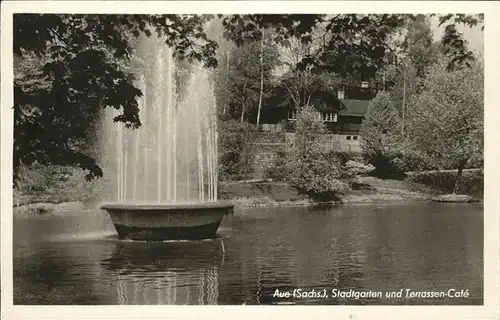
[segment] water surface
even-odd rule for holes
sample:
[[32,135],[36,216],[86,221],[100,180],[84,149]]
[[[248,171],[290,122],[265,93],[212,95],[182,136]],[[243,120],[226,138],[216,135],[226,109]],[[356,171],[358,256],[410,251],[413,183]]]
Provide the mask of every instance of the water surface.
[[[237,210],[234,215],[226,217],[219,230],[217,240],[148,243],[118,240],[108,217],[104,213],[74,212],[62,213],[58,216],[14,217],[14,304],[53,304],[57,305],[80,304],[114,305],[119,304],[336,304],[483,304],[483,209],[481,205],[465,204],[407,204],[403,205],[354,205],[329,208],[278,208]],[[415,291],[442,291],[467,289],[470,296],[458,298],[404,298],[386,298],[384,293],[402,290]],[[324,288],[329,294],[328,298],[283,298],[273,297],[277,289],[282,292],[297,290],[321,292]],[[383,293],[382,298],[332,298],[331,289],[361,292],[370,290]]]

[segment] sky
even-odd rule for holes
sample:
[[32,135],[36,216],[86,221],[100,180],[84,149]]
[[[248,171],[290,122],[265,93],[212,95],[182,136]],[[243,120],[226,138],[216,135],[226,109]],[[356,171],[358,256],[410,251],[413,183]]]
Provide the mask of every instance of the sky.
[[[463,33],[465,40],[467,40],[471,49],[482,54],[484,51],[484,33],[481,29],[481,26],[477,26],[472,28],[464,25],[457,25],[457,30]],[[434,37],[435,41],[439,41],[441,38],[444,31],[445,26],[439,27],[439,22],[437,17],[433,17],[430,19],[431,29],[434,33]]]

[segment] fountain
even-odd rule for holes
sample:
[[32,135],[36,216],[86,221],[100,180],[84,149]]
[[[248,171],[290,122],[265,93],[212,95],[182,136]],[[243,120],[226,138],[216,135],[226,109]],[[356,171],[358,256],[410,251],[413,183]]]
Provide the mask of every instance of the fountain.
[[103,116],[101,164],[108,180],[115,190],[112,203],[106,203],[100,206],[109,213],[120,238],[136,240],[160,240],[213,238],[225,214],[232,212],[234,206],[217,202],[217,126],[215,98],[208,71],[199,64],[193,64],[188,72],[184,91],[177,90],[179,80],[183,74],[175,65],[171,48],[165,45],[164,39],[142,38],[139,43],[135,74],[139,75],[137,85],[143,90],[143,96],[139,102],[140,115],[142,126],[135,130],[127,129],[122,122],[112,122],[118,114],[116,110],[106,110]]

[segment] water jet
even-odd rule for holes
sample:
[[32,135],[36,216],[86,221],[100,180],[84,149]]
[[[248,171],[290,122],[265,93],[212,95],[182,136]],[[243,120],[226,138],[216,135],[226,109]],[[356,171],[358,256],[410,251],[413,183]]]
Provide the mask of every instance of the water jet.
[[124,127],[124,123],[114,121],[119,114],[117,110],[107,110],[103,116],[101,141],[102,153],[101,164],[114,191],[113,202],[100,205],[110,216],[120,238],[136,240],[189,240],[213,238],[225,214],[233,212],[233,205],[217,202],[218,185],[217,148],[218,137],[215,96],[209,72],[199,63],[195,63],[186,68],[176,67],[172,49],[165,44],[165,39],[142,38],[136,51],[137,59],[134,72],[138,77],[137,85],[144,94],[138,102],[142,127],[134,130]]

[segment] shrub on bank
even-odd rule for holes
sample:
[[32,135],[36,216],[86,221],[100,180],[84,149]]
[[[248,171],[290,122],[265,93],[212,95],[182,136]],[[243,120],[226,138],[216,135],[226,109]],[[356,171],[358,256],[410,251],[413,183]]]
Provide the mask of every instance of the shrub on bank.
[[[330,167],[334,164],[343,168],[344,178],[351,178],[356,175],[360,174],[364,174],[373,170],[374,166],[362,164],[362,156],[346,152],[334,150],[320,153],[330,163]],[[291,173],[290,163],[292,162],[291,155],[289,155],[284,151],[278,151],[276,154],[276,158],[273,166],[267,169],[266,170],[265,178],[274,180],[275,181],[288,181]],[[356,167],[361,170],[352,172]]]
[[[441,194],[444,193],[451,193],[453,190],[456,178],[457,172],[456,170],[449,170],[445,171],[435,171],[413,172],[408,174],[406,179],[409,184],[418,184],[430,187],[437,193]],[[483,197],[483,188],[484,180],[482,168],[473,170],[463,170],[458,193],[461,194],[465,194],[477,197]]]
[[350,178],[361,175],[365,175],[374,170],[375,168],[374,166],[370,164],[366,164],[351,160],[350,160],[345,163],[345,175],[349,178]]
[[354,159],[352,153],[345,152],[343,151],[331,150],[327,152],[327,157],[331,159],[335,159],[339,161],[341,165],[344,165],[349,161]]
[[102,182],[102,178],[89,181],[85,179],[87,172],[79,168],[68,166],[56,166],[54,165],[48,166],[35,163],[29,166],[21,166],[15,185],[15,204],[19,205],[21,204],[37,202],[59,203],[64,202],[75,202],[90,203],[99,201],[99,195],[106,189]]
[[405,176],[404,172],[398,164],[394,161],[398,156],[395,154],[376,154],[365,158],[365,161],[372,165],[375,169],[370,172],[370,175],[378,178],[385,179],[403,179]]
[[338,199],[338,193],[342,192],[346,186],[340,179],[342,175],[342,163],[339,157],[333,156],[324,150],[320,140],[321,134],[325,134],[325,128],[323,122],[317,119],[313,107],[306,106],[299,112],[296,123],[296,136],[293,145],[289,163],[290,173],[290,181],[300,194],[305,194],[317,201],[329,201]]
[[45,192],[51,189],[58,188],[64,183],[70,179],[73,174],[73,168],[64,166],[46,166],[36,162],[29,166],[23,165],[20,166],[19,171],[15,185],[16,189],[23,193],[28,193],[32,194]]
[[418,171],[434,170],[439,169],[425,158],[417,153],[410,150],[406,150],[397,154],[391,161],[394,166],[399,172]]
[[276,153],[276,158],[274,163],[272,167],[266,169],[265,174],[265,178],[271,179],[275,181],[285,181],[287,180],[290,173],[289,166],[288,168],[287,161],[287,155],[285,151],[280,151]]
[[317,157],[296,157],[293,161],[291,169],[291,181],[293,185],[299,192],[299,193],[306,194],[311,198],[317,201],[327,201],[338,200],[338,194],[347,188],[346,184],[340,180],[342,174],[340,162],[335,163],[331,161],[324,155],[317,154]]

